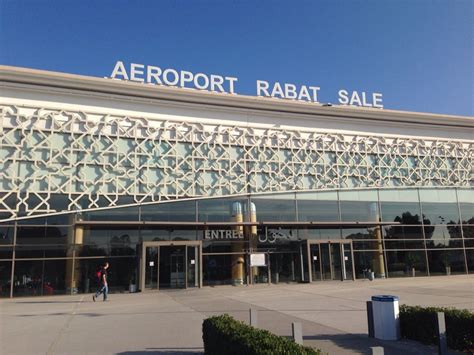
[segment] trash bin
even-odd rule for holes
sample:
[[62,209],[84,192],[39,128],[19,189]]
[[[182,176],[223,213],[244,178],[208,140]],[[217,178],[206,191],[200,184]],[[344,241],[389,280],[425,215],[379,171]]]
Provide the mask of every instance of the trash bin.
[[400,339],[399,307],[399,299],[397,296],[385,295],[378,295],[371,298],[372,302],[373,329],[375,338],[383,340],[396,340]]

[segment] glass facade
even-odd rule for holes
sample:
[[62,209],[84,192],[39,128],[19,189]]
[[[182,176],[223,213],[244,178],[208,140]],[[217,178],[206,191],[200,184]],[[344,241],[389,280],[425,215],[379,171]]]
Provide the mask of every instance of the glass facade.
[[211,285],[298,282],[364,278],[372,271],[376,277],[411,277],[474,273],[474,190],[466,188],[383,188],[375,189],[312,191],[180,200],[44,216],[18,220],[0,224],[0,297],[89,293],[96,288],[95,271],[105,260],[110,263],[110,292],[126,292],[135,288],[192,287]]

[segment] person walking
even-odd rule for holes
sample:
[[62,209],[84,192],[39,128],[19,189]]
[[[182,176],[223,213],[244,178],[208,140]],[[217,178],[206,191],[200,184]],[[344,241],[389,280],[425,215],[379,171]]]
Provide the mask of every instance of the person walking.
[[109,268],[109,264],[110,263],[106,262],[105,263],[97,273],[99,279],[99,283],[97,292],[93,295],[93,300],[95,303],[97,296],[98,298],[100,294],[103,294],[103,301],[107,301],[108,291],[108,286],[107,269]]

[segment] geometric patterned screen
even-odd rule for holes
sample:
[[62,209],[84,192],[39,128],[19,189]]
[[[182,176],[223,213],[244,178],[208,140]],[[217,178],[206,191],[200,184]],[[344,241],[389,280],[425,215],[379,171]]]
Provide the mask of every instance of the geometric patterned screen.
[[356,134],[324,133],[301,129],[257,128],[223,124],[206,124],[102,114],[91,112],[55,110],[39,107],[4,105],[0,107],[1,124],[0,139],[0,211],[2,219],[23,215],[119,205],[127,203],[146,202],[197,196],[221,196],[231,194],[309,189],[410,186],[474,186],[474,143],[436,139],[394,138]]

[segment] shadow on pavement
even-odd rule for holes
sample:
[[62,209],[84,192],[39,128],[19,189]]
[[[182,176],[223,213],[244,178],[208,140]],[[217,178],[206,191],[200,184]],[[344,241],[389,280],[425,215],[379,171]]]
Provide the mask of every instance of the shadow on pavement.
[[[427,354],[438,354],[433,347],[426,346],[417,342],[403,340],[399,341],[383,341],[368,337],[367,334],[323,334],[321,335],[304,336],[305,345],[309,345],[318,348],[318,342],[326,341],[332,343],[340,348],[349,350],[361,354],[372,354],[371,347],[383,347],[385,355]],[[315,344],[311,342],[315,340]]]
[[203,349],[196,347],[184,347],[182,348],[147,348],[143,350],[133,351],[126,351],[117,353],[117,355],[133,355],[148,354],[146,355],[154,354],[158,354],[163,355],[167,354],[174,355],[203,355]]

